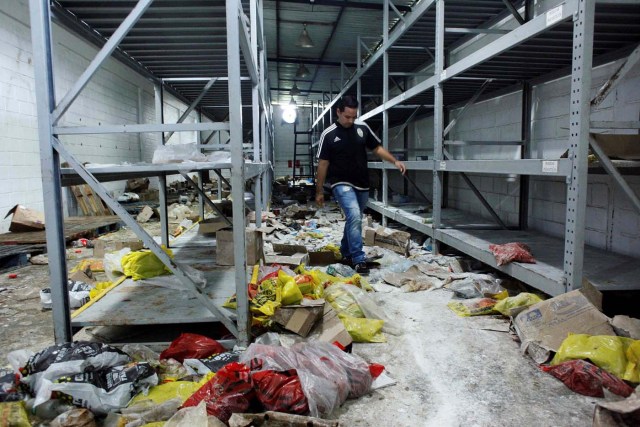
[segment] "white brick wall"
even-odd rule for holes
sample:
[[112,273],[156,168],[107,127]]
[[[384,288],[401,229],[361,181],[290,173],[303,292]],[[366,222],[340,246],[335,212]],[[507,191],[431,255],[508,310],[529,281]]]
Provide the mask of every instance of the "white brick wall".
[[[43,210],[35,95],[31,39],[29,23],[28,2],[23,0],[0,1],[0,153],[0,212],[3,216],[14,205],[19,203],[38,210]],[[142,89],[142,114],[146,123],[155,122],[155,108],[153,86],[145,79],[115,60],[108,60],[94,76],[61,120],[60,125],[90,126],[105,124],[138,123],[138,90]],[[150,161],[157,141],[157,135],[147,134],[62,136],[61,140],[81,162],[112,163]],[[56,96],[60,100],[97,53],[97,49],[54,24],[52,31],[54,43],[53,50],[54,73]],[[169,96],[164,99],[167,120],[185,111],[186,106]],[[193,133],[172,138],[179,142],[194,142],[196,137]],[[105,184],[109,190],[117,193],[125,187],[123,182]],[[0,232],[7,232],[10,219],[0,221]],[[196,117],[194,112],[188,121]]]
[[[640,248],[640,216],[608,175],[589,175],[589,182],[585,237],[587,244],[625,254],[636,256]],[[568,115],[570,84],[568,77],[534,87],[534,107],[532,137],[533,158],[557,159],[568,149]],[[473,140],[489,139],[504,140],[520,140],[520,94],[511,94],[498,99],[486,101],[470,107],[450,135],[448,139]],[[563,238],[566,201],[566,185],[563,178],[532,177],[531,182],[529,209],[530,228]],[[640,116],[640,65],[637,64],[607,99],[592,113],[592,120],[637,120]],[[518,219],[517,215],[519,191],[517,183],[508,182],[505,176],[483,174],[469,176],[504,221],[511,225],[517,225]],[[451,174],[449,182],[449,207],[481,214],[485,218],[491,218],[459,175]],[[517,157],[517,147],[456,147],[451,151],[457,159],[508,159]],[[432,148],[433,134],[432,118],[417,120],[410,132],[417,146]],[[592,96],[619,65],[620,61],[593,70]],[[414,172],[415,179],[427,193],[431,193],[431,172]],[[640,196],[640,177],[626,177],[632,187]],[[452,117],[457,117],[454,110]]]

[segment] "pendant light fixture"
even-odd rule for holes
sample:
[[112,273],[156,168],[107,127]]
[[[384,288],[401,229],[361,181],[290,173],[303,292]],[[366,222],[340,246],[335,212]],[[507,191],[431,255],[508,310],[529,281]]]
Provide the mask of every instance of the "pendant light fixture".
[[303,29],[296,43],[297,46],[305,48],[310,48],[314,47],[314,44],[310,37],[306,27],[306,23],[303,24]]

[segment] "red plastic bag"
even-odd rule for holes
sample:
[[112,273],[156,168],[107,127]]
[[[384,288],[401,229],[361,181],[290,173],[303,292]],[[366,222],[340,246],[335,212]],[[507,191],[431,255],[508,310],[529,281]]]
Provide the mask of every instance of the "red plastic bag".
[[257,398],[262,404],[266,410],[296,414],[307,414],[309,411],[308,403],[302,389],[301,383],[296,370],[280,371],[266,370],[252,373],[251,377],[256,393]]
[[161,353],[160,360],[172,358],[182,363],[186,359],[201,359],[227,351],[222,345],[215,340],[205,336],[189,333],[183,333],[171,343],[169,347]]
[[513,261],[527,263],[537,263],[530,252],[530,248],[526,244],[518,242],[505,243],[507,244],[497,245],[493,244],[489,245],[489,248],[495,257],[498,266],[506,264]]
[[254,399],[255,395],[250,379],[250,369],[245,365],[237,362],[233,362],[226,365],[217,372],[215,376],[185,401],[182,407],[186,407],[197,406],[203,399],[206,403],[207,413],[216,417],[226,423],[233,413],[246,412]]
[[555,366],[541,366],[542,370],[549,373],[563,382],[570,389],[580,394],[593,397],[604,397],[604,392],[603,387],[620,396],[627,397],[633,393],[634,389],[627,384],[622,380],[612,375],[600,368],[584,360],[578,359],[565,362]]

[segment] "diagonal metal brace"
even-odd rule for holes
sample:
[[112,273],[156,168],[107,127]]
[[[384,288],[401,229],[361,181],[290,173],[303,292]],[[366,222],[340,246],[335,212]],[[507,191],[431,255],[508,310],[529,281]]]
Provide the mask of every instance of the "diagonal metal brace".
[[189,183],[195,188],[202,197],[205,202],[225,220],[228,224],[232,226],[233,224],[211,200],[207,196],[197,184],[193,180],[188,174],[184,172],[180,174],[185,178],[185,180]]
[[637,211],[640,212],[640,200],[637,195],[617,169],[596,140],[591,134],[589,137],[589,143],[594,153],[598,158],[601,164],[607,173],[613,177],[614,181],[629,199]]
[[202,290],[198,288],[191,278],[175,263],[124,208],[115,200],[110,196],[104,187],[66,148],[57,138],[52,138],[52,144],[54,149],[69,162],[72,167],[101,198],[144,243],[158,258],[178,279],[183,285],[186,291],[190,292],[233,334],[237,337],[238,333],[237,326],[227,317],[223,313]]
[[[469,187],[492,217],[504,230],[508,229],[507,225],[505,224],[489,203],[471,180],[466,173],[461,172],[460,174],[465,181]],[[443,153],[446,159],[451,159],[452,157],[447,150],[443,150]]]

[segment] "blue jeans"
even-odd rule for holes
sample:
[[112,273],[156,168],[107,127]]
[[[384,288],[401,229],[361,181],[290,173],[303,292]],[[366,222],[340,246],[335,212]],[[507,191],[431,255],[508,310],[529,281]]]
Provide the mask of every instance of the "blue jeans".
[[363,250],[362,231],[362,217],[368,198],[368,191],[363,191],[357,190],[348,185],[338,185],[332,188],[332,193],[335,199],[343,211],[346,219],[340,250],[343,257],[350,258],[354,264],[365,261],[365,254]]

